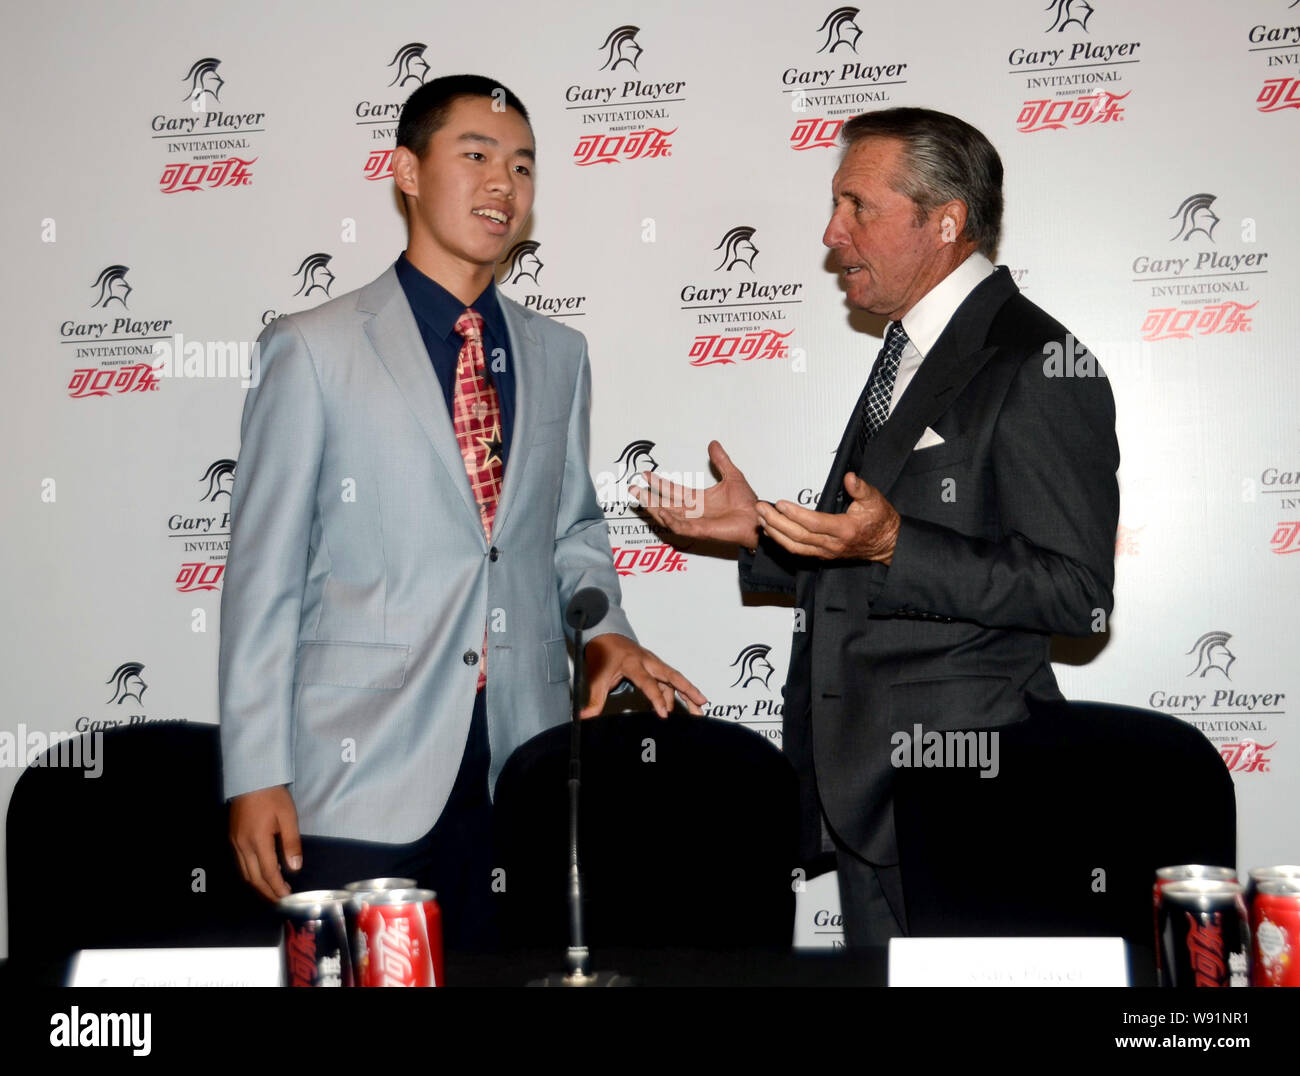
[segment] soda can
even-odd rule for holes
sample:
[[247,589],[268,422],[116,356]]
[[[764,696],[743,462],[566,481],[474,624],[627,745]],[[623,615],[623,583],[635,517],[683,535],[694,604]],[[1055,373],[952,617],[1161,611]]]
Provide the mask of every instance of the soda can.
[[1265,880],[1285,880],[1300,881],[1300,865],[1276,865],[1260,868],[1255,868],[1249,872],[1249,882],[1246,894],[1246,899],[1248,907],[1253,903],[1253,899],[1259,883]]
[[1254,961],[1253,965],[1254,985],[1271,987],[1300,986],[1300,875],[1287,878],[1264,879],[1259,881],[1251,908]]
[[368,943],[358,924],[358,903],[351,898],[359,894],[378,892],[390,890],[418,888],[415,879],[395,878],[376,878],[351,882],[344,887],[350,898],[343,908],[351,950],[355,985],[363,986],[368,968],[369,956]]
[[291,987],[352,987],[354,980],[344,908],[351,894],[341,890],[319,890],[292,894],[276,904],[284,923],[282,951],[284,985]]
[[434,891],[413,888],[356,893],[351,898],[356,917],[356,939],[359,963],[363,970],[360,985],[366,987],[396,986],[417,987],[444,985],[441,917]]
[[348,883],[344,888],[348,893],[353,894],[360,892],[372,892],[388,890],[417,888],[417,883],[414,879],[406,878],[376,878]]
[[1156,970],[1156,981],[1158,986],[1163,985],[1163,973],[1160,932],[1161,891],[1165,886],[1173,882],[1200,878],[1212,880],[1236,882],[1236,873],[1232,868],[1194,864],[1163,867],[1156,870],[1156,878],[1153,888],[1153,927],[1155,935],[1155,946],[1154,951]]
[[1162,949],[1163,986],[1179,988],[1200,987],[1244,987],[1249,985],[1249,930],[1241,886],[1235,882],[1195,879],[1168,883],[1162,888],[1159,924],[1159,943]]

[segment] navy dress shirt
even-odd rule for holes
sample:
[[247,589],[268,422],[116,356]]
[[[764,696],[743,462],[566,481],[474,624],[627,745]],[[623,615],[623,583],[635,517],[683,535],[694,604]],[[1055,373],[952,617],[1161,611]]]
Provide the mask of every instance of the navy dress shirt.
[[[455,376],[458,359],[463,340],[455,330],[455,324],[467,307],[439,284],[414,267],[403,252],[394,264],[397,276],[414,314],[437,380],[442,389],[449,416],[453,413]],[[494,282],[490,283],[470,307],[484,318],[483,343],[488,377],[497,390],[501,416],[503,473],[508,459],[512,439],[515,410],[515,384],[509,338]],[[504,363],[495,362],[497,348],[504,354]]]

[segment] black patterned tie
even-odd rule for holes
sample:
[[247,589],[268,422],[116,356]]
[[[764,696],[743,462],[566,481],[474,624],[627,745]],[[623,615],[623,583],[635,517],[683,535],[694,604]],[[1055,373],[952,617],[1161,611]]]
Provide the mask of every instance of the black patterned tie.
[[858,438],[858,455],[874,437],[889,417],[890,404],[902,353],[908,343],[908,339],[900,321],[894,321],[890,325],[868,382],[867,397]]

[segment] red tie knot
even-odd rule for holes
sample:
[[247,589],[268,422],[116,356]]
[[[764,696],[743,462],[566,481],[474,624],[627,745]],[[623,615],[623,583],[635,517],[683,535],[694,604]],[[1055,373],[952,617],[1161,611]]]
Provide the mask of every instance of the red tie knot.
[[482,316],[472,309],[466,309],[460,316],[455,324],[455,331],[466,341],[470,342],[481,343],[484,320]]

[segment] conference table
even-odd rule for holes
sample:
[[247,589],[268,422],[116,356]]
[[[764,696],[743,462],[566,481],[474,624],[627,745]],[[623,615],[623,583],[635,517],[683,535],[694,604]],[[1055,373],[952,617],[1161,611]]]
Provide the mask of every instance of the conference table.
[[[615,971],[639,987],[779,987],[802,988],[837,987],[883,987],[888,980],[888,951],[884,946],[854,950],[714,950],[678,948],[615,948],[594,950],[591,958],[594,972]],[[564,969],[563,951],[530,949],[480,953],[447,953],[445,957],[446,984],[452,988],[521,987]],[[70,956],[60,955],[41,960],[0,961],[0,989],[14,990],[29,987],[59,987],[65,985],[73,961]],[[1129,946],[1130,986],[1153,987],[1155,982],[1152,951],[1149,947]]]

